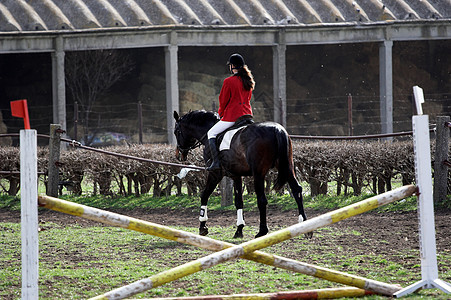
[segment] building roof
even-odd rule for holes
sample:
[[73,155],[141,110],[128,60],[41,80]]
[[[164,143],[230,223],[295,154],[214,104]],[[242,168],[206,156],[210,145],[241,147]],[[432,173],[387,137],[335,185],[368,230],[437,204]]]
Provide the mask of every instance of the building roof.
[[446,0],[2,0],[0,4],[0,33],[65,32],[120,28],[163,28],[169,25],[187,28],[193,27],[220,28],[235,26],[253,27],[264,26],[315,26],[352,23],[367,24],[385,22],[437,21],[451,19],[451,0]]
[[82,50],[180,46],[264,46],[370,42],[451,39],[451,0],[0,0],[0,53],[25,53]]

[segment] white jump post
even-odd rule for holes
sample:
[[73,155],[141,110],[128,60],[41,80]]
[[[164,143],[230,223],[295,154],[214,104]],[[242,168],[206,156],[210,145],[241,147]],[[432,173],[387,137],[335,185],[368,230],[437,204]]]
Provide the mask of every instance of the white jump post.
[[24,119],[24,130],[20,130],[20,184],[21,206],[21,249],[22,299],[38,299],[38,245],[39,241],[38,234],[38,210],[37,206],[38,188],[37,165],[37,134],[36,130],[31,130],[28,111],[27,100],[23,99],[10,102],[12,116]]
[[438,288],[447,293],[451,293],[451,285],[444,281],[438,278],[438,273],[436,249],[435,225],[433,200],[431,162],[428,116],[423,114],[421,105],[424,101],[423,89],[415,85],[413,88],[418,115],[412,117],[415,159],[415,167],[416,181],[419,188],[418,206],[420,251],[422,280],[415,283],[395,293],[394,296],[398,298],[412,293],[420,289]]
[[22,256],[21,260],[22,270],[22,299],[38,299],[38,212],[37,205],[38,189],[37,185],[38,181],[37,174],[37,131],[28,129],[30,130],[20,130],[20,183],[21,205],[21,240]]

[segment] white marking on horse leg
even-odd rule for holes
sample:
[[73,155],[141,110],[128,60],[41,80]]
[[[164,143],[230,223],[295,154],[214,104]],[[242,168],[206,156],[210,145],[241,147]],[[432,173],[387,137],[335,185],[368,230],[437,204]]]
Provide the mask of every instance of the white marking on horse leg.
[[206,221],[208,220],[207,211],[207,206],[201,206],[199,220],[201,222]]
[[245,225],[245,222],[243,216],[243,209],[238,209],[237,212],[237,226],[241,225]]
[[304,219],[302,215],[299,215],[298,219],[300,224],[301,223],[305,220]]

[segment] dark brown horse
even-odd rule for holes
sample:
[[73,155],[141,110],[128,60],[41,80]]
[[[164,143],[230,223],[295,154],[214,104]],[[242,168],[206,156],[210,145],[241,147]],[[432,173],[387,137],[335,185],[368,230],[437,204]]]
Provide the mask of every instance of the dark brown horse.
[[[237,211],[237,230],[234,237],[239,238],[243,237],[242,230],[245,225],[243,215],[242,176],[253,176],[258,207],[260,214],[260,227],[256,238],[268,233],[266,218],[267,199],[264,190],[265,176],[271,168],[276,167],[278,171],[278,176],[274,186],[276,190],[281,189],[287,181],[298,206],[300,222],[307,220],[303,206],[302,189],[295,177],[295,173],[292,154],[292,143],[286,130],[279,124],[272,122],[264,122],[262,123],[254,123],[239,130],[232,139],[229,150],[220,151],[221,170],[209,172],[205,188],[201,194],[201,206],[199,235],[208,235],[208,229],[206,225],[207,218],[207,205],[209,197],[224,176],[232,178],[234,185],[234,200]],[[202,144],[205,146],[207,142],[206,133],[220,119],[213,112],[202,111],[193,111],[181,117],[174,111],[174,117],[176,121],[174,133],[177,140],[177,147],[176,154],[179,160],[185,160],[189,151]],[[210,154],[204,147],[204,161],[208,164]]]

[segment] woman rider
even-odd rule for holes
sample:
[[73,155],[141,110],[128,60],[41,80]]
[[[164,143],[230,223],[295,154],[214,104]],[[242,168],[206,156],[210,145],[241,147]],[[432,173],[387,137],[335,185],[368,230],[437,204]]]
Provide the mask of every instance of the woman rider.
[[219,97],[219,106],[218,113],[221,119],[207,132],[209,150],[213,161],[207,170],[212,171],[220,169],[218,153],[216,146],[216,136],[233,125],[238,118],[244,115],[252,115],[252,109],[250,103],[252,92],[255,86],[255,82],[252,74],[245,62],[243,57],[239,54],[232,54],[227,62],[230,71],[232,75],[224,80],[222,88]]

